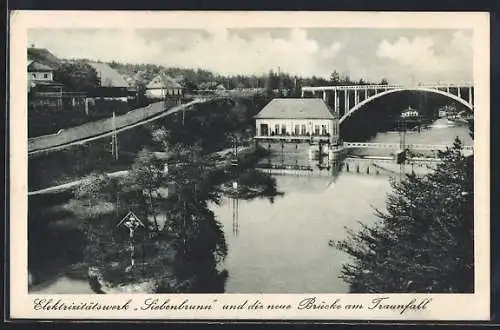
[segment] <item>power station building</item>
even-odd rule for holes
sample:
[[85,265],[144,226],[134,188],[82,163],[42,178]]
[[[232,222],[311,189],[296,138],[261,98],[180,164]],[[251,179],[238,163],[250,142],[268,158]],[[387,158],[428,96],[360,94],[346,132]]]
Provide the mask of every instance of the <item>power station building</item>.
[[322,99],[314,98],[276,98],[269,102],[258,114],[254,116],[256,127],[256,133],[255,138],[257,141],[274,142],[294,142],[325,143],[336,144],[339,138],[339,118],[335,116],[332,110]]

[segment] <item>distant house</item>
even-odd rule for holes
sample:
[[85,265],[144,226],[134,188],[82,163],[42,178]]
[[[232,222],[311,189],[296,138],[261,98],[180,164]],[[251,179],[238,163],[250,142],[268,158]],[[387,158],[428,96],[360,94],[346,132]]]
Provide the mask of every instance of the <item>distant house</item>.
[[129,97],[134,96],[134,90],[120,73],[116,70],[110,67],[108,64],[99,62],[88,62],[89,65],[94,68],[97,73],[99,81],[99,86],[92,91],[89,92],[89,96],[96,98],[110,99],[115,100],[127,101]]
[[419,112],[411,108],[411,106],[408,107],[408,108],[403,111],[402,110],[401,117],[404,118],[410,118],[417,117],[419,116]]
[[215,88],[216,91],[226,91],[226,89],[224,85],[222,84],[218,84]]
[[167,98],[180,99],[183,93],[181,85],[173,78],[164,73],[160,73],[149,82],[146,86],[146,95],[151,98],[155,98],[162,99]]
[[226,89],[224,85],[216,81],[210,81],[208,82],[203,82],[199,84],[199,89],[202,90],[211,90],[215,91],[216,90],[221,91],[225,91]]
[[334,115],[332,110],[323,100],[314,98],[309,99],[277,98],[269,102],[254,118],[256,121],[256,140],[263,140],[268,141],[279,140],[283,141],[313,140],[327,141],[331,143],[336,143],[339,136],[339,119]]
[[46,106],[57,109],[62,107],[63,86],[64,85],[53,80],[53,68],[33,60],[29,60],[27,64],[28,80],[28,102],[31,107]]

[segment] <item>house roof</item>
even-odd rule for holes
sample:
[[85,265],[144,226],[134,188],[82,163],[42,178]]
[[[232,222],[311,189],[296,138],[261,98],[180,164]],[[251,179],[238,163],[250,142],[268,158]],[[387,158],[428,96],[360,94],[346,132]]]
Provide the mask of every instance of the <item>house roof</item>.
[[157,89],[161,88],[172,89],[181,89],[182,87],[178,82],[168,75],[164,73],[161,73],[156,76],[147,84],[146,88],[149,89]]
[[55,70],[51,67],[47,65],[40,63],[36,61],[28,61],[28,72],[43,72],[52,71]]
[[282,98],[275,98],[266,105],[254,118],[261,119],[336,119],[329,107],[322,99],[314,98],[304,98],[300,99],[296,98],[290,98],[286,99]]
[[202,89],[215,89],[219,87],[220,86],[225,89],[224,85],[216,81],[210,81],[208,82],[203,82],[199,84],[199,88]]
[[60,59],[54,55],[49,51],[45,48],[41,48],[29,47],[27,51],[28,60],[33,60],[46,65],[53,66],[57,65],[60,61]]
[[101,80],[101,87],[129,87],[129,85],[122,75],[117,71],[109,66],[109,65],[105,63],[93,62],[88,62],[89,65],[93,67],[96,71],[98,75]]

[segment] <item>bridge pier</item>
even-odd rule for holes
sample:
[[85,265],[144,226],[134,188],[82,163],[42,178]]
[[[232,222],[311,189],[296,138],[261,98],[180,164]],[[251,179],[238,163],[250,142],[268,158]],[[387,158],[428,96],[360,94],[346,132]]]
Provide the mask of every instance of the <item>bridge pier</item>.
[[338,114],[339,112],[337,107],[338,103],[338,98],[337,91],[335,88],[334,93],[334,110],[335,114]]
[[325,103],[327,102],[327,91],[325,90],[323,90],[322,98]]

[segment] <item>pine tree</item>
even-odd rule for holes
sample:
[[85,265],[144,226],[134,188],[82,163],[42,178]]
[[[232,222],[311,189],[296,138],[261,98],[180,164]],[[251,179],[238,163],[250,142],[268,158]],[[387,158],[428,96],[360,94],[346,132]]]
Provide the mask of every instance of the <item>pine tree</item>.
[[351,292],[421,292],[444,293],[472,292],[474,287],[474,256],[473,227],[474,223],[473,196],[473,158],[462,156],[462,143],[457,138],[453,147],[444,152],[440,152],[441,162],[435,171],[424,176],[409,175],[400,182],[392,182],[393,191],[388,197],[385,211],[377,211],[378,222],[373,226],[362,225],[359,231],[348,230],[348,238],[336,244],[337,248],[353,257],[353,262],[342,266],[341,276],[350,286]]

